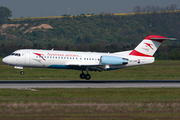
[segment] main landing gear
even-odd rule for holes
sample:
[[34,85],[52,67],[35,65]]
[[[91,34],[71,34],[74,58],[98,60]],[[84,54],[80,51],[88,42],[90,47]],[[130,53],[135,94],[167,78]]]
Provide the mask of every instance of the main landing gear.
[[89,80],[91,77],[88,73],[88,70],[86,70],[87,72],[87,74],[84,74],[83,69],[81,75],[80,73],[80,78],[83,79]]

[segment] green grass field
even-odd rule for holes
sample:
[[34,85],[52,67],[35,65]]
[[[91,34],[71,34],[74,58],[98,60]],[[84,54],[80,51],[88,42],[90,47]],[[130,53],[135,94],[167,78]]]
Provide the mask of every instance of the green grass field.
[[33,90],[21,89],[0,89],[0,119],[62,119],[176,119],[180,118],[180,113],[179,115],[180,107],[180,88],[129,88],[113,89],[115,88],[101,89],[87,88],[85,89],[37,89]]
[[[91,76],[91,80],[180,80],[180,61],[163,61],[157,60],[159,61],[156,61],[152,64],[139,66],[122,69],[110,71],[96,72],[90,71],[89,73]],[[20,75],[20,70],[16,69],[13,68],[13,66],[9,66],[2,63],[1,59],[0,62],[0,69],[1,75],[0,80],[81,80],[78,75],[82,72],[81,71],[73,70],[55,69],[37,68],[31,68],[33,69],[28,68],[24,68],[25,75]]]

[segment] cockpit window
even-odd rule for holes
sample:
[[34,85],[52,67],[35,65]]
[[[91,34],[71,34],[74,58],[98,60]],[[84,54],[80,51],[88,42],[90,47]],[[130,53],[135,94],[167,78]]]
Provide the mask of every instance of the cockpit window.
[[15,53],[10,54],[13,55],[15,55]]
[[13,53],[10,55],[17,56],[21,56],[21,54],[19,53]]
[[15,56],[19,56],[19,54],[17,53],[15,53]]

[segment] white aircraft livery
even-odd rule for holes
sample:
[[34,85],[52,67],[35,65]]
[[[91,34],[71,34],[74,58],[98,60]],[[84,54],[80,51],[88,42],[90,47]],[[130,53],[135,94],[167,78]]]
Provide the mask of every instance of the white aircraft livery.
[[[47,68],[66,69],[70,69],[81,70],[80,78],[83,79],[89,80],[91,77],[89,73],[87,72],[92,71],[101,71],[114,70],[128,67],[140,65],[149,64],[154,62],[154,58],[153,55],[164,40],[171,39],[169,38],[157,35],[150,35],[145,38],[134,50],[112,53],[89,52],[77,52],[71,51],[49,50],[24,49],[16,50],[11,54],[2,59],[3,63],[14,66],[14,68],[21,69],[20,75],[24,75],[23,67],[28,67],[33,68],[31,67],[42,68]],[[86,75],[84,72],[82,71],[86,71]]]

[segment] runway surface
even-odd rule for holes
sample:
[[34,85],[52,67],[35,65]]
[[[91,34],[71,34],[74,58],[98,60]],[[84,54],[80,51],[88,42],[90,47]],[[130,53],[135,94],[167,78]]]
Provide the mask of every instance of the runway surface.
[[25,88],[23,89],[36,88],[164,88],[180,88],[180,80],[166,81],[152,80],[130,81],[72,81],[50,81],[46,80],[48,81],[0,81],[0,88],[14,88],[18,89]]

